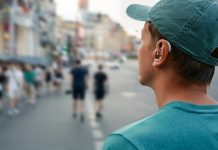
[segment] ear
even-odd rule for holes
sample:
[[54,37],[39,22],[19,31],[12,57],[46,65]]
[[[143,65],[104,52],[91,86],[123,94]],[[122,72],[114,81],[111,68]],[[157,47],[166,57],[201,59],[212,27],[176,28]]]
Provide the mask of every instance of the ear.
[[158,67],[158,66],[162,66],[165,63],[167,59],[171,48],[169,42],[167,40],[161,39],[156,43],[156,45],[153,55],[154,55],[153,59],[154,57],[153,64],[151,65]]

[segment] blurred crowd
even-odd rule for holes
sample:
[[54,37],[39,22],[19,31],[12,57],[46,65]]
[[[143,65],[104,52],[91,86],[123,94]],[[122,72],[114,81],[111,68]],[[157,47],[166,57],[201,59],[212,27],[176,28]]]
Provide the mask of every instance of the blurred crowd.
[[0,115],[6,114],[10,117],[14,117],[20,113],[19,106],[20,108],[21,103],[28,104],[32,106],[36,105],[38,99],[46,95],[50,95],[53,89],[54,89],[57,94],[61,92],[63,78],[62,69],[59,65],[53,65],[52,67],[48,66],[33,65],[27,64],[22,64],[14,62],[8,62],[6,63],[1,63],[0,66]]

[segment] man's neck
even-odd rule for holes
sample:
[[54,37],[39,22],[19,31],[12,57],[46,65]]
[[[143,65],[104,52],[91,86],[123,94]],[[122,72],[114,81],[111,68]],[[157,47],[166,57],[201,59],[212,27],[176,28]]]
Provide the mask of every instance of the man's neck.
[[207,94],[207,90],[208,86],[206,85],[197,85],[193,84],[185,85],[178,83],[178,81],[174,80],[175,81],[169,80],[164,80],[156,82],[158,84],[154,84],[153,88],[155,92],[157,103],[160,109],[160,107],[162,107],[167,104],[174,101],[180,101],[187,102],[199,105],[203,105],[218,104],[218,102],[216,101]]

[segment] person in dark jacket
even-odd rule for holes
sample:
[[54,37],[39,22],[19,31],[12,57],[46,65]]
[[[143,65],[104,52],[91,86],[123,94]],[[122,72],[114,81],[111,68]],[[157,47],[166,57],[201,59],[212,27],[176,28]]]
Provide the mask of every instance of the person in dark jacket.
[[107,92],[108,88],[107,79],[108,79],[107,75],[103,70],[103,65],[99,65],[98,67],[98,71],[94,74],[94,92],[96,103],[96,118],[99,119],[102,117],[102,113],[101,112],[103,107],[102,103],[103,98],[104,100],[105,95],[108,91]]

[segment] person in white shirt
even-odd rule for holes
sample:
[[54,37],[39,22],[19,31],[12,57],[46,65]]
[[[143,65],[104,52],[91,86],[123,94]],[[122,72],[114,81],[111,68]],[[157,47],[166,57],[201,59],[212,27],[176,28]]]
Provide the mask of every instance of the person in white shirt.
[[19,110],[16,108],[17,104],[17,100],[18,100],[20,94],[20,90],[19,90],[21,85],[20,85],[21,83],[22,73],[18,71],[18,70],[15,66],[14,64],[9,64],[9,67],[7,72],[6,73],[6,74],[8,78],[8,90],[9,106],[8,115],[11,116],[11,117],[16,115],[19,114]]

